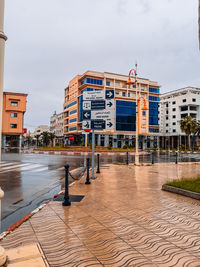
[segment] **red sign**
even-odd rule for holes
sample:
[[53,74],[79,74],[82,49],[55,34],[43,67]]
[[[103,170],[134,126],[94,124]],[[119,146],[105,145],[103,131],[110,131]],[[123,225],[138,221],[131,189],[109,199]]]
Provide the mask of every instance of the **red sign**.
[[84,129],[85,132],[90,132],[92,130],[90,129]]
[[27,132],[27,128],[23,128],[23,134],[26,134]]

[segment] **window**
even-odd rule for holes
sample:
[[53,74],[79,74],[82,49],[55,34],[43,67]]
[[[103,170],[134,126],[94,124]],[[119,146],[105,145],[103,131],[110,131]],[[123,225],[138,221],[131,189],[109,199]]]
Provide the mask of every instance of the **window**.
[[173,122],[173,125],[176,125],[176,122]]
[[159,129],[151,128],[149,128],[149,132],[158,133],[159,133]]
[[195,106],[190,106],[190,110],[195,111],[197,111],[197,107]]
[[149,100],[152,101],[160,101],[160,97],[153,96],[149,96]]
[[176,101],[173,101],[172,103],[173,105],[176,104]]
[[166,116],[166,120],[168,120],[168,116]]
[[77,109],[73,109],[75,110],[70,111],[70,115],[77,113]]
[[10,124],[10,128],[17,128],[17,124]]
[[122,96],[125,97],[126,96],[126,92],[122,92]]
[[186,102],[186,99],[183,99],[182,102]]
[[190,115],[192,118],[196,118],[196,114],[194,113],[190,113]]
[[74,101],[69,104],[65,106],[64,105],[64,110],[67,109],[72,106],[77,104],[77,101],[76,100]]
[[70,126],[69,131],[74,131],[78,128],[76,127],[71,127]]
[[106,81],[106,86],[110,86],[110,81]]
[[176,111],[176,108],[173,108],[172,110],[173,112]]
[[115,82],[115,86],[119,87],[120,86],[120,82],[116,81]]
[[88,84],[103,85],[103,81],[99,79],[87,78],[85,78],[82,82],[81,80],[81,85],[86,84],[84,83]]
[[17,108],[18,104],[18,101],[11,101],[11,106],[16,106]]
[[169,113],[167,109],[166,112],[167,115]]
[[167,102],[166,107],[168,107],[169,106]]
[[115,91],[115,94],[118,95],[119,95],[119,91]]
[[188,116],[187,112],[186,114],[181,114],[181,118],[186,118],[184,117]]
[[168,130],[166,130],[166,133],[168,133]]
[[142,115],[145,116],[146,116],[146,111],[142,111]]
[[149,92],[155,93],[159,94],[160,93],[160,89],[159,88],[155,88],[149,87]]
[[183,106],[182,108],[181,106],[181,111],[187,111],[188,110],[188,106]]
[[193,97],[192,102],[196,102],[196,98],[195,100]]
[[166,127],[168,127],[168,123],[167,122]]
[[128,97],[130,97],[130,92],[128,92]]
[[173,133],[177,132],[176,131],[176,129],[173,129]]
[[126,101],[116,100],[116,130],[119,131],[135,131],[136,121],[136,102],[130,101]]
[[176,115],[173,115],[172,118],[175,119],[176,117]]
[[17,117],[18,114],[16,113],[10,113],[10,117]]
[[72,118],[74,119],[70,119],[69,122],[72,123],[77,121],[77,118]]

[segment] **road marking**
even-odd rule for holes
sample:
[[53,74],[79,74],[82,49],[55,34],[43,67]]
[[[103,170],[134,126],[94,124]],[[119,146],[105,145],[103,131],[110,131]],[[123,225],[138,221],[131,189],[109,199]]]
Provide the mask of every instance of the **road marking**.
[[30,170],[36,168],[44,166],[40,164],[32,164],[30,165],[29,166],[20,168],[22,171],[26,170]]
[[23,164],[19,164],[12,166],[4,167],[0,170],[3,170],[1,171],[8,170],[16,168],[20,168],[22,166],[26,166],[29,164],[27,163]]
[[32,172],[38,172],[47,171],[48,169],[48,167],[45,167],[41,168],[32,170]]

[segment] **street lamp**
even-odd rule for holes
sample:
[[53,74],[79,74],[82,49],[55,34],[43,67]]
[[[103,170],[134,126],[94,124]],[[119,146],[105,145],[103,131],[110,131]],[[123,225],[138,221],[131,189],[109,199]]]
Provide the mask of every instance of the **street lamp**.
[[[135,165],[139,165],[139,160],[138,143],[138,133],[139,127],[138,122],[139,108],[140,100],[143,100],[143,106],[142,110],[146,110],[148,109],[146,105],[146,101],[144,97],[138,97],[138,90],[137,85],[138,87],[137,80],[137,64],[135,64],[135,69],[131,69],[129,72],[129,77],[127,83],[129,85],[135,85],[136,87],[136,144],[135,161]],[[134,81],[132,81],[131,76],[132,75],[133,75]]]

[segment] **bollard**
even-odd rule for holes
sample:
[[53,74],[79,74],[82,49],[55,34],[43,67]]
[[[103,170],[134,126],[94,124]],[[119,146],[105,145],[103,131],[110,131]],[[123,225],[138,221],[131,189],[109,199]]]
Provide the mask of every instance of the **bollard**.
[[69,182],[68,181],[69,170],[69,166],[68,164],[64,166],[65,168],[65,187],[64,202],[61,204],[64,206],[70,206],[71,204],[70,200],[69,199],[69,193],[68,186]]
[[87,157],[86,169],[87,173],[86,177],[86,181],[85,184],[91,184],[89,174],[90,163],[90,159],[88,158]]
[[152,152],[152,164],[154,164],[154,152]]
[[[3,266],[5,264],[6,260],[6,254],[4,249],[1,245],[0,247],[0,266]],[[1,199],[3,198],[4,194],[3,190],[2,190],[0,186],[0,234],[1,232]]]
[[100,154],[97,154],[97,169],[96,173],[100,173]]
[[129,162],[129,156],[127,151],[126,153],[126,163],[128,166]]
[[176,164],[178,164],[178,152],[176,152],[175,163]]

